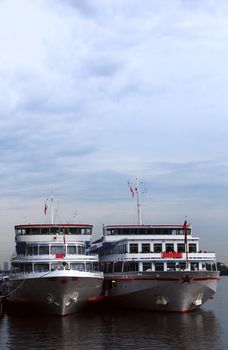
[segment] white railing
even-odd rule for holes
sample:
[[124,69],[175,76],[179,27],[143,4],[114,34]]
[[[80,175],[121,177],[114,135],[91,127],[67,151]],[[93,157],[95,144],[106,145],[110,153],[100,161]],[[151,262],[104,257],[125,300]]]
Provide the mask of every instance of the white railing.
[[[124,254],[117,254],[107,255],[102,256],[102,260],[109,261],[120,261],[127,260],[131,261],[135,260],[140,261],[145,261],[147,260],[154,261],[158,260],[162,262],[167,261],[186,261],[186,253],[182,253],[182,257],[162,257],[162,253],[126,253]],[[216,259],[215,253],[209,252],[211,253],[188,253],[188,260],[191,261],[215,261]]]

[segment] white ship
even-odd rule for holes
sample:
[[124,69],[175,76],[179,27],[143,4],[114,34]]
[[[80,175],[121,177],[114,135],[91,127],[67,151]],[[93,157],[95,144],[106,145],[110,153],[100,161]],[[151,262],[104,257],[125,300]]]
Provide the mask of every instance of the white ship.
[[47,313],[64,316],[76,312],[88,304],[88,302],[99,300],[101,294],[103,282],[103,273],[99,269],[98,256],[86,253],[86,249],[90,241],[92,232],[92,225],[84,224],[55,224],[39,224],[19,225],[15,226],[16,251],[11,260],[11,269],[9,277],[10,285],[10,290],[7,300],[10,304],[14,303],[35,306],[40,311]]
[[136,186],[138,217],[138,225],[112,225],[104,226],[103,237],[93,244],[93,251],[98,252],[104,273],[104,286],[103,290],[104,300],[111,302],[112,304],[141,309],[166,311],[187,312],[198,308],[215,295],[219,274],[217,270],[215,252],[204,252],[200,250],[199,238],[192,235],[192,228],[186,221],[184,225],[143,225],[141,221],[141,205],[139,201],[138,191]]

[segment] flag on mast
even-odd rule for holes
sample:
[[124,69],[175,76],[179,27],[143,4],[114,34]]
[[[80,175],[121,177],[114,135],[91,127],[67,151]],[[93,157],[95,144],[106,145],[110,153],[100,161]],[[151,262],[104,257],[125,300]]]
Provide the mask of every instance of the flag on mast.
[[47,203],[48,199],[46,199],[46,201],[44,203],[44,215],[47,215],[47,211],[48,207]]
[[134,191],[132,187],[132,185],[128,180],[128,184],[131,194],[132,194],[132,198],[134,198]]
[[187,244],[187,221],[185,220],[183,227],[183,229],[185,237],[185,244]]

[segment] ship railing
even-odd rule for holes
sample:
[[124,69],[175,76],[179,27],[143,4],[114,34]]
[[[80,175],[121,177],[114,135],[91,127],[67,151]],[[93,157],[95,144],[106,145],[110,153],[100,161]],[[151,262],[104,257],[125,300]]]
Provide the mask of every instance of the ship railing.
[[[154,260],[167,261],[182,260],[182,261],[186,260],[186,253],[182,253],[180,256],[170,254],[169,256],[163,253],[153,253],[149,252],[151,253],[131,253],[115,254],[107,256],[110,261],[116,260],[116,261],[125,259],[126,260]],[[215,253],[210,252],[206,253],[205,252],[203,253],[188,253],[188,260],[193,261],[215,261],[216,259]]]

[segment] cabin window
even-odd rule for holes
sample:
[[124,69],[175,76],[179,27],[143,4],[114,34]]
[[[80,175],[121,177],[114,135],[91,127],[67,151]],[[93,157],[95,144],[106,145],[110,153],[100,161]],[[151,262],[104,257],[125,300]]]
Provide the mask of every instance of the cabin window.
[[151,263],[145,262],[143,264],[143,271],[152,271],[151,267]]
[[49,271],[49,264],[34,264],[34,271],[37,272],[45,272]]
[[85,267],[84,263],[71,263],[71,269],[74,270],[81,271],[85,271]]
[[130,253],[138,253],[138,244],[133,243],[131,244],[130,245]]
[[83,255],[81,254],[85,254],[85,248],[83,246],[79,246],[77,247],[78,249],[78,254]]
[[51,232],[50,233],[55,235],[56,234],[60,233],[59,232],[59,228],[57,227],[51,227],[50,230]]
[[140,252],[145,253],[150,253],[150,244],[148,243],[143,243],[142,246],[142,251]]
[[81,234],[84,235],[86,234],[89,235],[91,234],[91,229],[87,228],[82,228],[81,230]]
[[81,234],[81,232],[80,228],[76,228],[70,227],[69,230],[69,234],[75,234],[73,235]]
[[23,267],[22,264],[18,263],[13,263],[12,265],[12,269],[13,273],[21,273],[23,271]]
[[123,229],[122,232],[123,235],[127,235],[130,234],[130,230],[128,229]]
[[136,262],[125,262],[123,267],[123,271],[125,272],[132,271],[138,271],[139,269],[138,263]]
[[108,273],[112,273],[113,269],[113,263],[111,262],[107,262],[106,268],[106,272]]
[[197,245],[193,243],[189,243],[188,247],[189,245],[189,252],[192,253],[196,253],[197,249],[196,246]]
[[139,270],[138,267],[138,263],[136,262],[130,262],[129,267],[129,271],[138,271]]
[[49,246],[39,246],[39,255],[48,255],[49,253]]
[[163,271],[164,269],[164,264],[162,263],[155,263],[155,271]]
[[35,235],[40,234],[40,228],[31,228],[30,230],[30,234]]
[[41,234],[43,235],[50,234],[49,228],[41,228]]
[[101,271],[101,268],[99,263],[95,262],[93,263],[94,269],[94,271]]
[[32,264],[30,263],[26,264],[24,264],[24,271],[25,273],[29,273],[32,272],[33,268],[32,270]]
[[67,254],[73,255],[76,254],[76,246],[68,246],[67,249]]
[[122,262],[117,262],[115,263],[114,264],[114,272],[122,272]]
[[58,245],[52,245],[51,248],[51,254],[55,255],[56,254],[65,254],[65,247],[61,245],[57,246]]
[[198,271],[199,269],[199,263],[197,262],[193,263],[192,261],[190,264],[190,266],[192,271]]
[[184,270],[186,269],[186,262],[180,262],[179,265],[179,269]]
[[161,253],[162,251],[162,244],[160,243],[155,243],[154,246],[154,252],[157,253]]
[[177,243],[177,252],[185,252],[185,244],[183,243]]
[[165,247],[166,245],[166,252],[174,252],[174,244],[172,243],[166,243]]
[[93,264],[91,263],[86,263],[86,271],[90,272],[93,271]]
[[176,263],[174,262],[167,262],[167,270],[170,271],[174,271],[176,267]]

